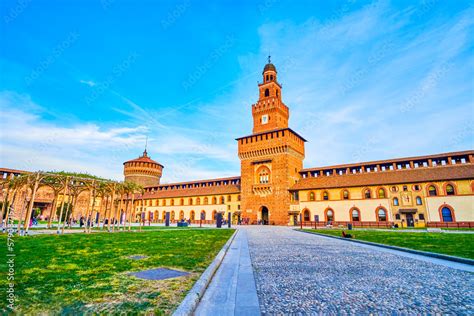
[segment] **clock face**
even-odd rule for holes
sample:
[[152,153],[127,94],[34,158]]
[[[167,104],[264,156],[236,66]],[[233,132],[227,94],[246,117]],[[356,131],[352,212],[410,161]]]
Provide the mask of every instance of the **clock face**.
[[267,124],[268,122],[268,114],[264,114],[266,115],[262,115],[261,120],[262,124]]

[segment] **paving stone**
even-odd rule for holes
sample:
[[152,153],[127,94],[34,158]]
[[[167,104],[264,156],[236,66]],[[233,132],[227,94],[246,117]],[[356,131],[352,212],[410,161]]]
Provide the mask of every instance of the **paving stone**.
[[156,268],[158,269],[153,269],[145,270],[137,272],[129,273],[139,278],[150,280],[162,280],[172,278],[185,276],[189,274],[190,273],[164,268]]
[[257,289],[262,314],[341,314],[345,315],[364,314],[443,314],[474,315],[474,274],[469,272],[388,252],[360,246],[347,242],[294,231],[285,227],[259,227],[246,227],[250,252],[254,269]]

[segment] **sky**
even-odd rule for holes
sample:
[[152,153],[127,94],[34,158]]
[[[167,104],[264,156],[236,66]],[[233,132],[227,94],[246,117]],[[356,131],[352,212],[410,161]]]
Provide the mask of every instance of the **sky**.
[[258,100],[258,83],[269,54],[277,69],[283,100],[290,109],[290,127],[307,139],[304,168],[474,149],[473,6],[467,1],[426,0],[422,1],[290,1],[270,0],[216,1],[180,0],[176,1],[88,0],[80,1],[2,0],[0,7],[0,167],[27,170],[62,170],[88,173],[116,180],[123,180],[123,162],[141,156],[147,141],[148,156],[164,165],[162,183],[240,175],[236,138],[252,133],[251,105]]

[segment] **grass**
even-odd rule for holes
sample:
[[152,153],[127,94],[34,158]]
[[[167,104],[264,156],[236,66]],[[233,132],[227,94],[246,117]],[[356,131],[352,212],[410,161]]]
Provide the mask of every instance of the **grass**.
[[[346,231],[354,236],[355,239],[407,248],[424,251],[439,253],[448,255],[474,259],[474,234],[465,234],[459,233],[455,234],[441,233],[422,233],[375,231],[376,230],[366,231],[355,230],[353,231]],[[323,234],[342,237],[342,230],[338,229],[327,229],[309,230],[305,230]]]
[[[197,229],[170,230],[139,232],[80,234],[54,235],[42,235],[31,237],[15,237],[15,289],[17,314],[107,314],[111,313],[136,314],[170,314],[176,307],[232,234],[233,230]],[[159,281],[142,280],[128,275],[129,271],[137,271],[158,267],[169,267],[191,272],[190,276]],[[6,247],[2,246],[0,250],[1,261],[0,266],[0,285],[4,294],[7,283]],[[0,314],[6,314],[8,303],[3,298],[0,302]],[[128,259],[132,255],[144,255],[149,257],[141,260]],[[1,244],[6,245],[6,235],[0,237]]]

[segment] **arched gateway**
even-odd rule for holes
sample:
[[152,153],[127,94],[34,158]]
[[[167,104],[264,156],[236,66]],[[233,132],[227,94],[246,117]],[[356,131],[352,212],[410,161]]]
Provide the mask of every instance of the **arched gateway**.
[[260,210],[260,215],[261,223],[264,225],[268,225],[269,223],[269,211],[267,207],[266,206],[262,206]]

